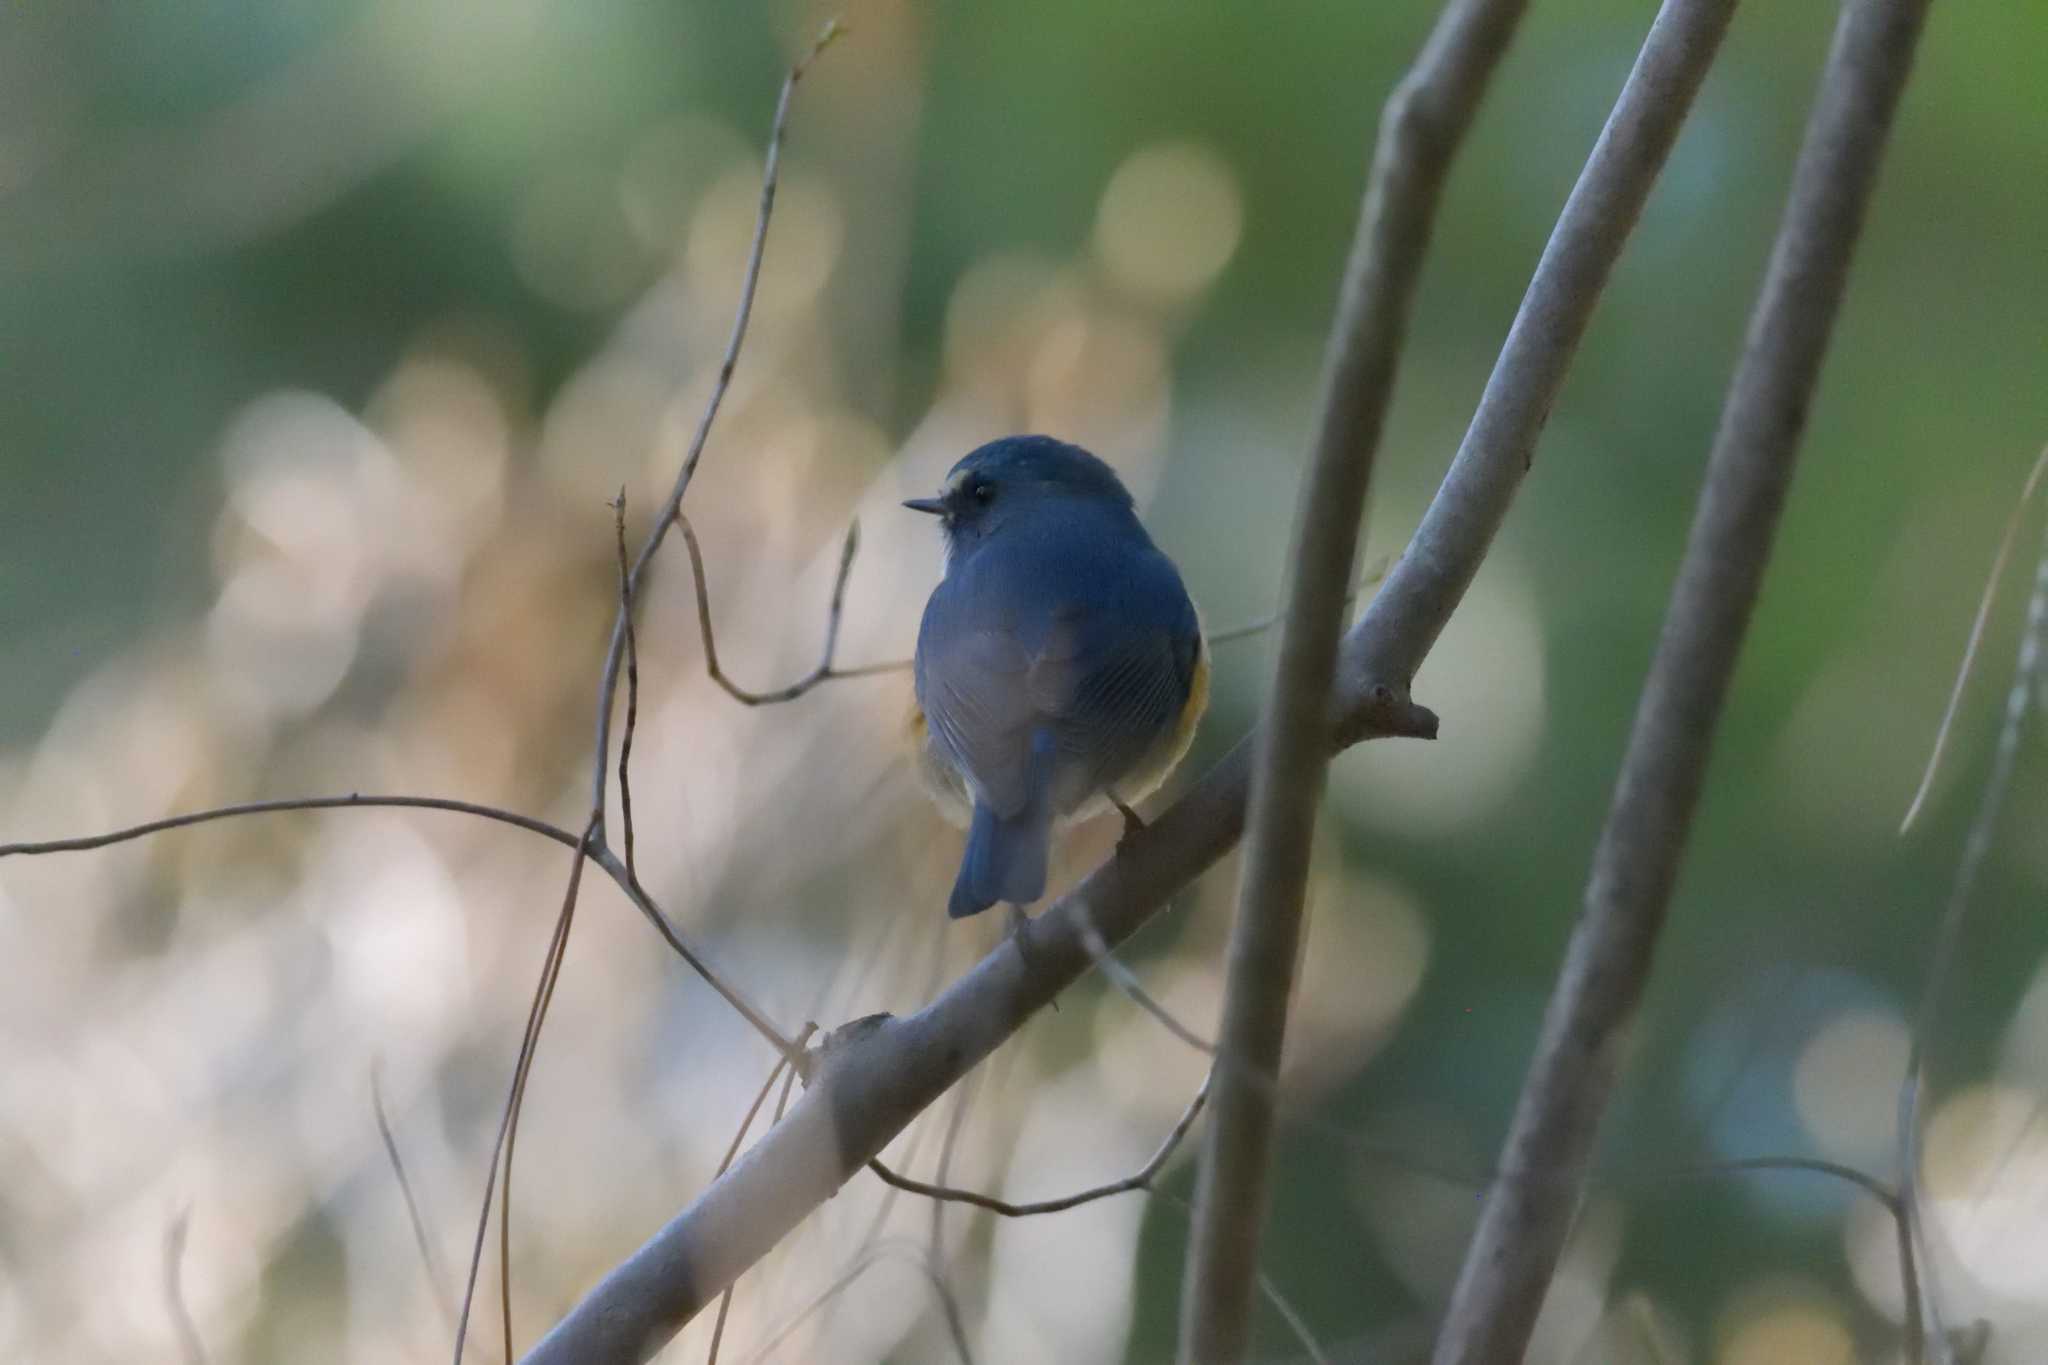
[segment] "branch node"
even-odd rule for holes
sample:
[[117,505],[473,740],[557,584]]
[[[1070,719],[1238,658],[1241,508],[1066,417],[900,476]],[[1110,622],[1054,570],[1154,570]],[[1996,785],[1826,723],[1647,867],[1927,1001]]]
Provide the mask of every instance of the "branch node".
[[[825,1033],[816,1044],[802,1050],[795,1063],[798,1074],[808,1088],[828,1067],[836,1065],[854,1048],[879,1032],[896,1018],[886,1011],[857,1018]],[[799,1038],[798,1043],[815,1028],[815,1024],[810,1024]]]

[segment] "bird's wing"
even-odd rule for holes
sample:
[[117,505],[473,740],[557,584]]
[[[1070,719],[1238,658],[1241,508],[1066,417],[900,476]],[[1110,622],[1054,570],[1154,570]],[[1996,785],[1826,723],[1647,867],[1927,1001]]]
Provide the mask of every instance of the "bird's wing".
[[1044,733],[1056,749],[1052,772],[1060,804],[1066,808],[1125,777],[1175,724],[1188,698],[1200,635],[1194,612],[1171,564],[1150,548],[1140,557],[1120,557],[1105,573],[1068,576],[1063,593],[1054,582],[1032,581],[1026,608],[973,573],[942,585],[930,603],[919,652],[918,692],[937,740],[977,793],[1000,816],[1014,815],[1033,799],[1046,771],[1032,762],[1034,736]]
[[917,673],[918,693],[934,738],[967,779],[970,792],[1000,816],[1010,817],[1024,809],[1033,798],[1032,729],[1041,718],[1033,700],[1031,651],[1009,628],[971,625],[935,594],[920,644]]
[[1059,747],[1059,770],[1071,774],[1075,794],[1084,794],[1110,787],[1130,770],[1175,721],[1188,695],[1188,678],[1179,661],[1177,618],[1127,602],[1108,612],[1099,606],[1075,612],[1052,637],[1049,648],[1035,660],[1031,675],[1034,703],[1053,727]]

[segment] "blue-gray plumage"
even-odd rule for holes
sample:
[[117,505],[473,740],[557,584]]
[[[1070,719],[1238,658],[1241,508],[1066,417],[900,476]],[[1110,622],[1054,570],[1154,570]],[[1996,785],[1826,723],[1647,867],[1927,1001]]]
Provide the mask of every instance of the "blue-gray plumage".
[[915,664],[920,771],[942,804],[967,815],[969,836],[948,909],[956,919],[1003,901],[1021,907],[1043,896],[1053,824],[1112,802],[1125,810],[1161,782],[1185,751],[1207,699],[1208,665],[1197,614],[1174,566],[1153,544],[1136,517],[1131,497],[1108,465],[1078,447],[1043,436],[1016,436],[983,445],[955,465],[940,496],[904,504],[941,517],[947,540],[946,572],[923,613]]

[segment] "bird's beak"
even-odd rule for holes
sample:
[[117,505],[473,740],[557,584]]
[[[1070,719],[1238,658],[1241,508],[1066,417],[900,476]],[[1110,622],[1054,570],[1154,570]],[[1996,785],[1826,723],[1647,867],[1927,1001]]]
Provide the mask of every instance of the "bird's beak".
[[904,500],[902,505],[911,510],[934,515],[944,515],[947,506],[941,498],[913,498]]

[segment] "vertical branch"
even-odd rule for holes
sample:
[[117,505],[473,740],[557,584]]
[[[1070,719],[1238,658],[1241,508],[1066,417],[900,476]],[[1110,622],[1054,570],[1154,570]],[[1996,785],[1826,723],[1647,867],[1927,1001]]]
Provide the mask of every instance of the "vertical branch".
[[1452,0],[1382,112],[1377,146],[1328,342],[1318,434],[1300,497],[1278,662],[1255,760],[1248,817],[1249,840],[1231,941],[1221,1048],[1241,1065],[1219,1070],[1213,1123],[1204,1146],[1183,1303],[1182,1360],[1233,1360],[1244,1354],[1257,1286],[1257,1236],[1265,1211],[1273,1097],[1242,1074],[1277,1072],[1299,938],[1309,853],[1330,752],[1328,719],[1342,619],[1371,473],[1418,279],[1449,166],[1525,7],[1526,0]]
[[1809,406],[1885,144],[1926,10],[1926,0],[1849,0],[1842,14],[1794,175],[1787,208],[1711,452],[1701,499],[1588,881],[1584,913],[1571,938],[1492,1189],[1452,1298],[1434,1365],[1471,1365],[1520,1359],[1579,1199],[1599,1122],[1616,1076],[1623,1035],[1641,997],[1703,780],[1718,716],[1765,570]]

